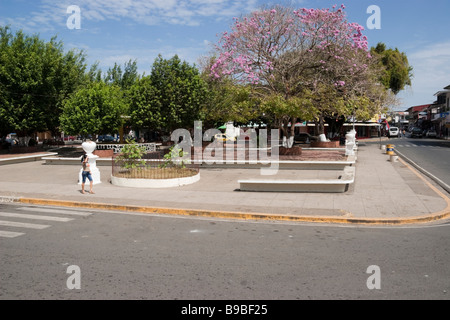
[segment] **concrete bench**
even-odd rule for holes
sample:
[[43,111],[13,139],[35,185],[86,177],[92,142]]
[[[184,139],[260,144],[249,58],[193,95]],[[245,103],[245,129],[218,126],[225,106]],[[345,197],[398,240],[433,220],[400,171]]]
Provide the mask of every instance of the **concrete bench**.
[[355,182],[355,167],[346,167],[339,178],[335,179],[316,179],[294,180],[239,180],[238,182],[240,186],[240,191],[271,192],[292,192],[315,193],[343,193],[347,191],[349,186]]

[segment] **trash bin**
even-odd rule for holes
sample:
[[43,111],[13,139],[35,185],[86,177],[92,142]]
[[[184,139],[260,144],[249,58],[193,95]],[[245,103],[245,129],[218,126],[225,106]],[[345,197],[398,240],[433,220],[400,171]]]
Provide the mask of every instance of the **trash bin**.
[[387,147],[387,155],[394,155],[394,148],[395,146],[391,144],[388,144]]

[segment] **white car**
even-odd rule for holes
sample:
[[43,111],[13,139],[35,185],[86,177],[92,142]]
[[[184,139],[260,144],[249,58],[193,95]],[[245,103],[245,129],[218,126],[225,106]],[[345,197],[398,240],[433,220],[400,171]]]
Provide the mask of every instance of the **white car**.
[[426,137],[437,137],[437,134],[435,130],[431,129],[428,131],[427,130]]
[[389,130],[389,137],[398,137],[399,135],[399,128],[397,127],[390,127]]

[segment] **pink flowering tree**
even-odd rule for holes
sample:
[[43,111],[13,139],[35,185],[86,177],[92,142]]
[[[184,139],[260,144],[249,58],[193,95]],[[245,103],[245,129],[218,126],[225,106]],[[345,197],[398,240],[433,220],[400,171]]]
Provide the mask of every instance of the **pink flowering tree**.
[[254,94],[261,98],[261,106],[265,112],[269,112],[274,115],[287,141],[287,146],[292,146],[293,141],[294,125],[299,118],[317,121],[319,125],[319,133],[323,133],[324,118],[333,114],[350,115],[347,102],[364,93],[366,86],[372,84],[369,74],[370,57],[367,39],[363,34],[364,27],[347,21],[343,6],[330,9],[302,9],[296,10],[280,6],[276,6],[272,8],[259,10],[241,18],[235,18],[230,32],[223,33],[216,47],[216,60],[210,69],[211,75],[214,79],[231,78],[242,84],[251,84],[254,90]]

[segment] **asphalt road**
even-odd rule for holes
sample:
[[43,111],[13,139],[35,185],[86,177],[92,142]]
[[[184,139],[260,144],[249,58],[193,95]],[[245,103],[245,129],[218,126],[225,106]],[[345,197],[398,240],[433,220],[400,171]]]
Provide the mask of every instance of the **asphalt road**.
[[[398,299],[449,300],[450,293],[450,222],[417,226],[395,227],[367,227],[231,221],[103,212],[89,212],[8,204],[0,204],[0,231],[20,233],[0,236],[0,300],[58,299],[83,300],[249,300],[253,301],[266,300],[379,299],[394,300]],[[16,227],[13,223],[28,223],[29,227]],[[32,229],[31,225],[42,225],[46,228]],[[47,217],[64,218],[58,222]]]
[[447,186],[446,188],[450,193],[450,141],[436,139],[418,138],[393,138],[388,142],[395,145],[395,150],[399,155],[404,157],[413,162],[433,177],[440,180]]

